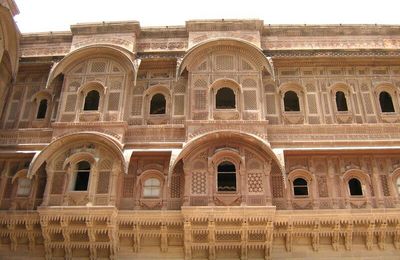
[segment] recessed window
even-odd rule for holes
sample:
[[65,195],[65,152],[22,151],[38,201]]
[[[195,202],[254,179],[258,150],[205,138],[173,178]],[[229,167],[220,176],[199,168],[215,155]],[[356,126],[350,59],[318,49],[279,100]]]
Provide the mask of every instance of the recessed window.
[[299,99],[295,91],[287,91],[284,95],[284,110],[287,111],[300,111]]
[[398,193],[400,194],[400,176],[398,179],[397,177],[396,185]]
[[337,91],[336,94],[336,103],[337,111],[348,111],[347,101],[344,92],[340,91]]
[[75,182],[73,190],[78,191],[86,191],[88,187],[89,178],[90,172],[90,166],[89,162],[85,161],[82,161],[78,163],[76,167],[75,178]]
[[350,194],[352,196],[361,196],[363,195],[361,183],[358,179],[354,178],[351,178],[348,183]]
[[224,161],[218,165],[217,172],[218,170],[217,177],[217,183],[218,191],[221,192],[234,192],[237,190],[236,185],[236,170],[235,165],[228,161]]
[[161,184],[159,179],[155,178],[149,178],[144,182],[143,191],[143,196],[146,197],[159,197],[160,195],[160,188]]
[[18,196],[29,196],[31,189],[31,180],[27,178],[18,178],[17,195]]
[[47,99],[42,99],[39,104],[39,105],[36,118],[39,119],[44,119],[46,115],[47,109]]
[[165,114],[166,112],[166,100],[163,94],[157,94],[152,97],[150,107],[150,114]]
[[84,109],[86,111],[93,111],[98,110],[99,106],[100,95],[98,91],[94,90],[88,92],[85,98]]
[[218,90],[216,96],[216,109],[234,109],[236,108],[235,95],[234,91],[232,89],[225,87]]
[[308,196],[308,187],[307,182],[305,179],[301,178],[296,178],[293,182],[293,192],[295,196]]
[[379,95],[379,100],[380,104],[381,112],[395,112],[393,104],[391,95],[387,92],[386,91],[382,91]]

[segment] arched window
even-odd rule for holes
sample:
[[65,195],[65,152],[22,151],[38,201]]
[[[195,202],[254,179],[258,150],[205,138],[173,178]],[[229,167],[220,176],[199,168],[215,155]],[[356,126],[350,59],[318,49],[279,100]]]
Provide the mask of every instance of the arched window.
[[216,109],[234,109],[236,108],[235,95],[234,91],[230,88],[224,87],[217,91],[216,98]]
[[143,196],[146,197],[159,197],[160,195],[160,189],[161,185],[160,180],[159,180],[156,178],[150,178],[146,180],[145,180],[143,188]]
[[398,194],[400,195],[400,176],[398,179],[397,177],[396,185]]
[[294,196],[308,196],[308,187],[307,182],[305,179],[301,178],[296,178],[293,182],[293,192]]
[[341,91],[337,91],[336,94],[336,103],[337,111],[348,111],[347,101],[346,98],[345,93]]
[[86,191],[88,187],[89,178],[90,170],[91,167],[89,162],[85,161],[79,161],[81,162],[77,163],[76,168],[74,184],[73,189],[75,191]]
[[92,90],[88,92],[85,98],[84,106],[84,110],[87,111],[91,111],[98,110],[99,106],[100,95],[98,91],[94,90]]
[[351,178],[348,183],[350,194],[352,196],[362,196],[363,194],[361,183],[358,179],[354,178]]
[[284,95],[284,110],[287,111],[300,111],[299,99],[295,91],[287,91]]
[[47,99],[42,99],[39,104],[39,105],[36,118],[39,119],[44,119],[46,115],[47,109]]
[[235,165],[228,161],[224,161],[218,165],[217,172],[218,170],[217,177],[217,182],[218,192],[233,192],[237,190],[236,185],[236,170]]
[[152,97],[150,107],[150,114],[165,114],[166,112],[166,100],[163,94],[156,94]]
[[381,112],[395,112],[393,104],[391,95],[387,92],[385,91],[381,91],[379,95],[379,100],[380,104]]

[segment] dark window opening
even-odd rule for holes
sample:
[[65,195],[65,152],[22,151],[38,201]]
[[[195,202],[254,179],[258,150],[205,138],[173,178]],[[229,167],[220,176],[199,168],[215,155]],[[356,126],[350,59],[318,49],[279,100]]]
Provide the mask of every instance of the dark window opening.
[[297,95],[294,91],[287,91],[284,96],[284,107],[285,111],[300,111],[299,99]]
[[337,111],[348,111],[347,101],[344,92],[340,91],[336,92],[336,101]]
[[90,172],[90,164],[86,161],[82,161],[77,164],[77,169],[75,182],[74,189],[76,191],[86,191],[88,187],[89,176]]
[[230,162],[226,161],[218,165],[218,169],[217,181],[218,191],[221,192],[232,192],[236,191],[236,172],[235,165]]
[[93,90],[89,92],[88,92],[85,99],[84,108],[85,111],[89,111],[98,110],[99,106],[100,95],[98,91],[94,90]]
[[166,100],[163,94],[157,94],[152,97],[150,107],[150,114],[165,114],[166,112]]
[[388,92],[384,91],[379,94],[379,100],[382,113],[383,112],[395,112],[393,104],[391,95]]
[[235,94],[233,90],[229,88],[225,87],[218,90],[216,96],[216,108],[219,109],[235,109],[236,107],[235,98]]
[[44,119],[46,115],[47,109],[47,99],[44,99],[40,101],[39,106],[37,113],[37,114],[36,118],[39,119]]
[[308,190],[307,181],[302,178],[298,178],[293,181],[293,187],[294,195],[297,196],[308,196]]
[[362,188],[361,184],[359,180],[355,178],[351,178],[348,183],[350,191],[350,195],[353,196],[361,196],[363,195]]

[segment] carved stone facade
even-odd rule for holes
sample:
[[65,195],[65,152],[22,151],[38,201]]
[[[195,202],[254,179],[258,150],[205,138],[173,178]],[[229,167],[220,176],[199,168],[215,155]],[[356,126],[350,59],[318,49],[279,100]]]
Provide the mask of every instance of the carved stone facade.
[[152,28],[141,27],[138,21],[72,25],[71,32],[31,34],[20,34],[13,20],[18,10],[12,0],[0,2],[0,258],[9,259],[140,259],[352,259],[399,259],[400,250],[400,26],[361,25],[315,26],[266,26],[262,20],[224,20],[188,21],[185,26]]

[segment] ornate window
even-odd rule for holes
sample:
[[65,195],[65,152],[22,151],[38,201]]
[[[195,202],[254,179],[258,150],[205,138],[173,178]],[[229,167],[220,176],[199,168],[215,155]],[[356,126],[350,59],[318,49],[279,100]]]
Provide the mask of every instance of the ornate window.
[[160,195],[161,187],[161,183],[159,179],[155,178],[150,178],[144,181],[143,190],[143,197],[159,197]]
[[351,196],[362,196],[363,194],[361,182],[358,179],[354,178],[353,178],[348,181],[348,183],[349,191]]
[[348,107],[345,93],[342,91],[337,91],[335,95],[336,105],[337,111],[341,112],[348,111]]
[[37,112],[36,119],[44,119],[46,116],[47,108],[48,104],[47,99],[42,99],[39,104],[39,106]]
[[235,109],[236,107],[236,100],[234,91],[230,88],[226,87],[223,87],[218,90],[216,94],[216,109]]
[[387,92],[385,91],[381,91],[379,95],[379,100],[381,111],[382,112],[395,112],[395,111],[391,95]]
[[84,105],[84,111],[91,111],[98,110],[99,108],[100,95],[98,91],[94,90],[92,90],[88,92],[85,98]]
[[220,163],[217,168],[217,186],[218,192],[236,192],[237,188],[236,183],[236,168],[234,164],[228,161],[223,161],[225,162]]
[[308,196],[308,185],[306,180],[302,178],[296,178],[293,182],[293,195],[296,196]]
[[73,182],[73,186],[72,190],[77,191],[86,191],[88,188],[90,171],[91,167],[90,163],[86,161],[81,161],[76,164],[76,170],[73,177],[74,177]]
[[397,178],[396,182],[396,186],[398,194],[400,194],[400,177],[398,178]]
[[150,103],[150,114],[166,114],[166,101],[165,96],[159,93],[153,96]]
[[299,98],[295,91],[287,91],[284,95],[284,111],[300,111],[300,107]]
[[15,195],[23,197],[29,196],[29,195],[31,191],[31,186],[32,184],[30,179],[26,178],[18,178],[17,194]]

